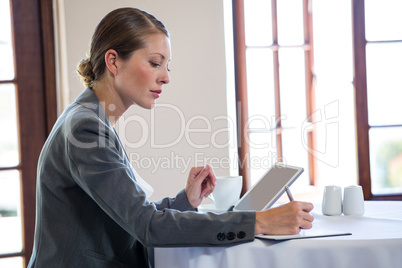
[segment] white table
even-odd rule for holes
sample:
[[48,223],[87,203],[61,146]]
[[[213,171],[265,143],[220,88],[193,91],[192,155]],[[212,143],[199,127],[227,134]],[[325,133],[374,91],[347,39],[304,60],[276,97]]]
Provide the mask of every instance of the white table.
[[379,268],[385,267],[390,268],[402,267],[402,201],[365,201],[365,216],[323,216],[321,212],[321,206],[317,204],[312,213],[315,218],[313,229],[323,226],[328,229],[353,233],[349,236],[344,236],[302,239],[290,240],[277,242],[257,239],[252,242],[230,247],[155,248],[155,268],[169,267],[202,268],[208,267],[249,268],[271,267],[280,268],[311,268],[332,267],[336,268],[347,267]]

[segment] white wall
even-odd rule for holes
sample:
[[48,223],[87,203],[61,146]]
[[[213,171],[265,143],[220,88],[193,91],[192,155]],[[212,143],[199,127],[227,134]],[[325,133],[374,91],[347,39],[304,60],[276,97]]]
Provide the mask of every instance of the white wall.
[[[229,153],[229,146],[216,146],[229,143],[228,121],[215,118],[219,116],[227,116],[227,91],[223,0],[114,0],[88,0],[84,1],[72,0],[56,0],[56,8],[58,28],[60,104],[62,110],[78,96],[83,89],[75,72],[77,63],[88,53],[89,42],[95,27],[102,17],[115,8],[128,6],[141,8],[149,12],[165,23],[171,35],[172,52],[171,71],[171,83],[165,87],[157,106],[153,111],[145,110],[138,107],[131,107],[116,127],[135,168],[145,180],[156,189],[151,201],[167,196],[173,196],[183,187],[191,166],[208,163],[214,166],[216,175],[236,174],[236,165],[231,165],[232,171],[228,170],[230,166],[226,161],[233,157],[233,153]],[[200,128],[194,133],[186,133],[186,129]],[[229,107],[235,104],[229,101]],[[228,89],[233,92],[233,88]]]

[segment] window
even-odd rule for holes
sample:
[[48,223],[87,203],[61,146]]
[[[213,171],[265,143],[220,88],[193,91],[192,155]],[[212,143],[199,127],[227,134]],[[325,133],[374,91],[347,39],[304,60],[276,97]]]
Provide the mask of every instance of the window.
[[55,86],[52,19],[52,1],[13,0],[0,2],[0,55],[2,59],[0,63],[0,122],[2,129],[2,137],[0,144],[0,267],[26,267],[32,251],[35,219],[35,195],[36,167],[39,154],[49,130],[56,118]]
[[236,80],[238,91],[239,110],[241,130],[239,134],[241,138],[240,155],[240,170],[244,178],[243,193],[275,162],[280,161],[292,165],[305,167],[305,171],[296,182],[300,187],[314,184],[316,173],[316,158],[310,148],[314,149],[316,141],[316,130],[314,124],[314,113],[315,109],[314,96],[313,69],[314,64],[313,53],[312,18],[308,1],[292,0],[286,1],[255,0],[251,1],[234,1],[236,68]]
[[400,73],[402,72],[402,31],[394,25],[400,25],[402,21],[400,14],[402,7],[401,0],[389,0],[379,1],[369,0],[363,1],[353,0],[353,14],[355,77],[356,99],[356,113],[359,167],[359,175],[360,181],[363,186],[366,199],[402,199],[402,120],[401,116],[402,110],[400,103],[402,93]]
[[398,103],[401,98],[399,74],[402,70],[402,31],[394,26],[402,23],[399,13],[402,7],[398,0],[377,1],[373,0],[322,1],[318,0],[252,0],[234,0],[233,5],[235,45],[236,88],[238,105],[240,170],[244,180],[244,193],[266,168],[279,160],[291,165],[299,165],[305,168],[304,176],[293,186],[303,192],[311,185],[318,187],[330,184],[345,186],[352,184],[362,184],[366,199],[402,199],[402,121],[399,115],[402,111]]

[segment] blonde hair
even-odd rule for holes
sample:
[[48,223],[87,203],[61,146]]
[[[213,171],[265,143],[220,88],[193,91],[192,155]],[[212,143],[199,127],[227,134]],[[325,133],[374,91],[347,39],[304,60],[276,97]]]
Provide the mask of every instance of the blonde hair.
[[77,72],[81,78],[82,83],[87,87],[92,88],[95,82],[101,78],[106,68],[105,57],[105,53],[110,49],[114,49],[123,60],[129,58],[134,51],[145,47],[145,36],[151,34],[162,33],[169,37],[169,33],[163,23],[150,14],[142,10],[135,8],[121,8],[113,11],[106,15],[100,22],[96,28],[91,40],[89,56],[85,59],[81,60],[77,68]]

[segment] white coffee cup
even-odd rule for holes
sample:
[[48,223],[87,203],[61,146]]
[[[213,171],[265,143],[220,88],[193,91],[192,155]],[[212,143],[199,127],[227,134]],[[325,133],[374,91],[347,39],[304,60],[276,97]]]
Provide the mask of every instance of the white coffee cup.
[[212,194],[212,198],[208,198],[214,202],[215,208],[220,209],[228,209],[232,206],[236,204],[240,197],[242,186],[242,176],[217,176],[217,180],[215,188]]
[[322,205],[322,213],[325,215],[331,216],[340,215],[342,212],[342,191],[340,186],[332,185],[328,185],[330,186],[325,186],[324,191]]
[[363,215],[364,213],[364,198],[363,194],[362,187],[358,185],[353,185],[344,188],[343,210],[344,214],[347,215]]

